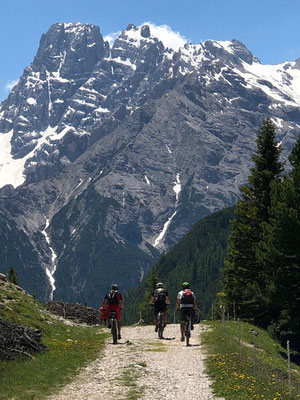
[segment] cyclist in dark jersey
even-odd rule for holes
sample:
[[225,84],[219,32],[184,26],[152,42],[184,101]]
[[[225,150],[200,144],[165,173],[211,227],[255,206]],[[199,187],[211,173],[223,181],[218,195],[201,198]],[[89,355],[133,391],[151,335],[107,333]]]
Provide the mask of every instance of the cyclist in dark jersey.
[[155,332],[159,331],[158,330],[158,320],[157,315],[158,317],[159,312],[163,312],[163,315],[164,327],[166,326],[166,322],[167,312],[166,314],[167,307],[170,303],[170,301],[168,293],[164,288],[164,284],[160,282],[156,284],[156,288],[153,292],[151,297],[149,301],[149,305],[154,303],[154,314]]

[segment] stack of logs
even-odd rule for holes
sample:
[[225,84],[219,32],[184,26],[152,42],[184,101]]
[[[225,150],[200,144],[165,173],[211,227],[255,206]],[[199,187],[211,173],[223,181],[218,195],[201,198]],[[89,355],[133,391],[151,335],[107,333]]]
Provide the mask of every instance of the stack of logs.
[[65,303],[61,301],[54,301],[46,303],[46,308],[53,313],[63,317],[63,318],[72,320],[77,323],[84,323],[90,325],[100,324],[99,311],[87,306],[81,304],[75,303],[77,304],[71,304]]
[[32,329],[28,327],[22,326],[2,320],[0,320],[0,360],[12,360],[21,357],[33,358],[32,353],[45,351],[46,346],[41,343],[41,331]]

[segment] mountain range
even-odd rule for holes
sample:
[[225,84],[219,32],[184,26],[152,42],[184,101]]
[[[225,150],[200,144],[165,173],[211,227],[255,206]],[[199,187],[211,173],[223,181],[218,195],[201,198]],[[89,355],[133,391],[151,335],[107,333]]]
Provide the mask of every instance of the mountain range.
[[103,295],[112,282],[118,282],[124,292],[139,283],[154,262],[187,234],[193,225],[208,214],[234,204],[239,196],[239,187],[247,180],[257,133],[263,119],[270,117],[276,126],[279,141],[286,159],[300,131],[300,59],[276,65],[263,65],[239,40],[223,41],[208,40],[198,44],[187,43],[178,49],[168,48],[150,24],[140,26],[128,25],[111,44],[104,40],[97,25],[76,23],[56,23],[42,36],[36,56],[0,107],[0,272],[6,272],[11,265],[15,266],[21,285],[43,301],[53,298],[73,302],[86,302],[93,306],[101,303]]

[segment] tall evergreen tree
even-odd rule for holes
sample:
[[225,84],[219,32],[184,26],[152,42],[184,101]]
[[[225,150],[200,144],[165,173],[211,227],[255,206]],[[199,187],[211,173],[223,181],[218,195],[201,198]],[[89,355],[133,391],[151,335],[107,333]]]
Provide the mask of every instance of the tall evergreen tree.
[[18,284],[18,280],[16,272],[14,267],[12,265],[9,269],[8,274],[8,278],[9,282],[10,282],[16,285]]
[[152,311],[149,305],[149,301],[151,297],[153,292],[156,288],[156,284],[159,282],[158,273],[156,266],[153,266],[150,271],[146,281],[146,286],[145,290],[144,299],[143,301],[140,305],[141,318],[147,323],[152,323],[153,317],[153,309]]
[[263,290],[265,278],[261,265],[256,257],[257,248],[262,236],[262,224],[269,220],[268,208],[270,204],[271,183],[275,180],[279,180],[280,174],[283,170],[283,166],[280,160],[281,147],[277,144],[275,137],[275,127],[270,119],[266,119],[262,124],[257,137],[257,151],[252,158],[255,165],[250,169],[251,173],[248,179],[248,184],[241,187],[241,199],[237,204],[235,211],[235,218],[232,222],[232,234],[230,238],[230,243],[228,247],[228,255],[225,261],[223,291],[221,296],[227,307],[232,308],[234,304],[238,316],[250,319],[259,318],[259,312],[261,309],[261,304],[266,301],[264,298],[265,294]]
[[262,240],[259,247],[258,254],[258,258],[263,265],[266,275],[269,276],[269,285],[267,289],[269,300],[269,319],[266,324],[276,337],[284,343],[288,338],[291,342],[293,347],[300,351],[300,316],[299,312],[300,308],[300,136],[289,158],[292,168],[289,176],[285,177],[281,185],[276,182],[272,184],[271,201],[271,205],[269,209],[270,217],[268,223],[264,223]]

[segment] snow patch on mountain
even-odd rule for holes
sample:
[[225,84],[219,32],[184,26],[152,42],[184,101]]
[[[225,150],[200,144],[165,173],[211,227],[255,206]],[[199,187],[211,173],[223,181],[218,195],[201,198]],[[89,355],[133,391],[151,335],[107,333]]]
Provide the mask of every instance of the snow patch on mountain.
[[36,99],[35,99],[31,97],[30,97],[28,98],[27,99],[27,103],[30,105],[36,105],[37,103]]
[[176,175],[176,181],[174,181],[174,184],[173,189],[176,195],[176,203],[178,202],[179,194],[181,190],[180,174],[178,172]]
[[56,270],[56,263],[57,255],[54,251],[50,244],[50,239],[46,231],[49,225],[49,219],[45,217],[46,221],[45,229],[41,232],[44,236],[49,247],[49,248],[51,255],[51,260],[52,264],[51,267],[47,267],[46,269],[46,273],[49,279],[51,287],[50,300],[53,300],[53,294],[56,288],[54,274]]
[[13,134],[13,129],[7,133],[0,133],[0,188],[8,184],[10,184],[16,187],[24,183],[25,179],[24,170],[26,161],[33,157],[37,151],[41,149],[44,144],[52,146],[52,142],[60,139],[69,131],[70,127],[66,127],[59,133],[56,132],[57,127],[53,128],[49,126],[47,129],[39,133],[35,132],[31,133],[32,137],[38,137],[38,139],[33,139],[32,141],[35,145],[34,149],[22,158],[13,158],[11,151],[11,142]]
[[200,44],[187,44],[178,50],[181,58],[185,63],[190,65],[194,68],[199,68],[204,60],[208,60],[210,59],[205,56],[205,49],[202,43],[198,43]]
[[258,87],[275,100],[285,104],[286,105],[300,105],[300,70],[293,68],[295,63],[287,62],[276,65],[264,65],[257,62],[250,64],[243,62],[244,72],[236,68],[235,71],[237,73],[245,79],[248,85]]
[[172,220],[175,216],[177,213],[177,209],[172,215],[166,222],[164,225],[162,230],[155,240],[154,245],[155,248],[158,248],[167,231],[168,228]]
[[217,41],[213,40],[212,42],[215,47],[223,48],[223,49],[229,53],[234,54],[234,51],[232,47],[232,42],[230,41]]
[[30,157],[25,156],[24,158],[20,159],[13,159],[11,152],[11,141],[13,134],[13,129],[7,133],[0,134],[0,187],[10,184],[16,187],[23,183],[25,179],[23,175],[24,167],[26,160]]

